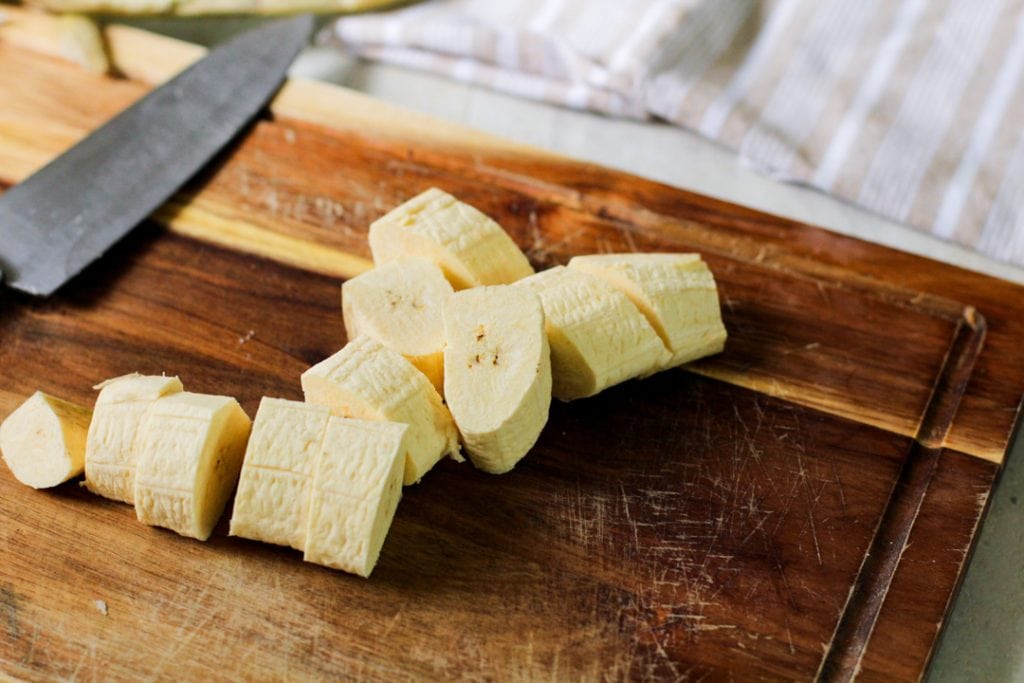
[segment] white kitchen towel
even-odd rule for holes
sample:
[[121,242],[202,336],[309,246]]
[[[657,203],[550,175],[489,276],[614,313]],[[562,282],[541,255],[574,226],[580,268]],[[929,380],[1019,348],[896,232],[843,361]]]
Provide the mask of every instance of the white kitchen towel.
[[340,18],[329,30],[327,41],[366,57],[437,72],[523,96],[625,117],[665,119],[737,150],[742,157],[776,178],[811,185],[885,216],[977,249],[992,257],[1024,265],[1024,0],[564,0],[433,0],[388,13]]

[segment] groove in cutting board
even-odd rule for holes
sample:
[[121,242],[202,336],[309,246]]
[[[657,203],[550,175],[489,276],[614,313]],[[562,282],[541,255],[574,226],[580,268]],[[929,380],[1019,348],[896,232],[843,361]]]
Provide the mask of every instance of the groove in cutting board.
[[[917,439],[902,468],[893,495],[882,517],[876,534],[850,598],[822,664],[821,678],[831,681],[850,681],[856,677],[876,622],[941,457],[940,445],[954,418],[962,393],[983,345],[985,334],[985,320],[969,310],[959,327],[938,379]],[[937,447],[926,447],[926,443],[933,443]]]

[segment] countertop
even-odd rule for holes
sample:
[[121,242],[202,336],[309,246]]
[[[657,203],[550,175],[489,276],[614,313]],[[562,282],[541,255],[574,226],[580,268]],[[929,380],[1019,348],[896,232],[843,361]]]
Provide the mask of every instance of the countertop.
[[[323,48],[308,48],[292,67],[292,75],[333,82],[402,106],[576,158],[588,160],[690,190],[1024,284],[1024,269],[998,262],[879,217],[811,189],[779,183],[743,165],[733,153],[694,134],[664,124],[623,121],[519,99],[423,73],[355,60]],[[934,659],[929,679],[933,682],[980,680],[995,682],[1024,680],[1024,527],[1018,522],[1024,502],[1024,439],[1016,439],[950,619]],[[133,21],[140,27],[208,45],[256,21],[249,19],[189,19],[172,21]]]

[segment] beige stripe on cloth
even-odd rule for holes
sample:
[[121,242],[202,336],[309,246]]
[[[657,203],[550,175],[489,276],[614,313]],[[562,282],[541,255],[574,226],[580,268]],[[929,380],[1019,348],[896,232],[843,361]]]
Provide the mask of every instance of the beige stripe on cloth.
[[662,119],[698,132],[737,151],[743,159],[777,178],[808,184],[886,216],[977,249],[993,257],[1024,265],[1024,0],[630,0],[432,0],[387,13],[339,18],[320,39],[368,58],[442,74],[525,97],[621,117]]

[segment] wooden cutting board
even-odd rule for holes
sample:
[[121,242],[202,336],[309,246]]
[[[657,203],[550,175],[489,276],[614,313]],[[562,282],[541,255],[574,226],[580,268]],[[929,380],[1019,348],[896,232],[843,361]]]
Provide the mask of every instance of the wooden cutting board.
[[[579,253],[641,250],[700,251],[719,281],[729,343],[719,356],[574,403],[556,404],[538,445],[513,473],[495,478],[447,460],[405,494],[376,572],[369,581],[303,563],[294,551],[227,537],[225,520],[207,544],[139,525],[131,508],[91,496],[73,482],[44,493],[20,486],[5,469],[0,475],[0,654],[4,674],[29,680],[246,679],[735,679],[916,680],[922,676],[959,582],[1019,413],[1024,380],[1024,291],[1023,287],[433,121],[332,86],[292,81],[239,143],[131,237],[51,300],[38,301],[7,291],[0,295],[0,417],[36,388],[91,404],[95,382],[128,372],[179,374],[191,390],[236,395],[252,416],[262,395],[301,399],[298,375],[345,343],[339,307],[339,281],[370,266],[365,236],[369,221],[429,185],[446,189],[500,220],[540,269]],[[200,53],[193,47],[127,28],[111,28],[107,36],[124,79],[95,77],[60,59],[50,19],[7,8],[0,44],[0,184],[13,184]]]

